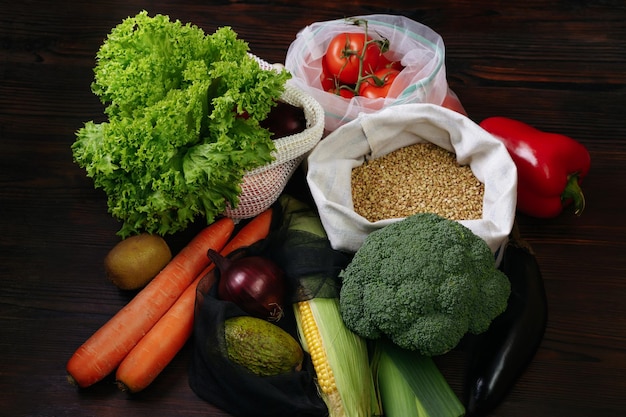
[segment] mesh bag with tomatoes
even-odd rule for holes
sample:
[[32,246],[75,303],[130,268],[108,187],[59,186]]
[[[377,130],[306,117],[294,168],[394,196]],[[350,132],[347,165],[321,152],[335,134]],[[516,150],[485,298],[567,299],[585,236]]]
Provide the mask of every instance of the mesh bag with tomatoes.
[[402,16],[378,14],[314,23],[302,29],[291,44],[287,52],[285,66],[294,77],[287,82],[310,93],[322,106],[325,112],[325,130],[331,131],[354,119],[362,112],[371,113],[392,105],[411,103],[428,103],[451,106],[463,113],[463,109],[455,94],[449,89],[446,77],[444,43],[440,35],[424,25]]
[[[242,219],[251,218],[259,214],[271,206],[278,198],[289,180],[306,155],[322,138],[324,127],[324,111],[318,102],[309,94],[305,91],[292,85],[287,84],[285,90],[279,100],[303,110],[306,126],[302,132],[275,138],[274,160],[268,164],[246,173],[243,178],[238,204],[234,207],[228,206],[224,215],[234,219]],[[262,67],[268,71],[273,70],[274,66],[256,56],[252,55]]]

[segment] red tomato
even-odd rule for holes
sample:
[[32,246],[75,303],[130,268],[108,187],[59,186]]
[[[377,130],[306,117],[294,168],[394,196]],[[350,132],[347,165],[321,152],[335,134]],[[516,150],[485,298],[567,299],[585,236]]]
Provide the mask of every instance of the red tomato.
[[464,107],[461,103],[459,99],[452,93],[452,94],[448,93],[444,99],[441,105],[442,106],[455,111],[466,116],[468,116],[468,115]]
[[324,59],[322,61],[322,72],[320,76],[320,80],[322,88],[324,91],[328,91],[336,86],[336,80],[334,76],[332,75],[328,69]]
[[349,99],[355,96],[355,94],[352,90],[345,88],[332,88],[326,91],[329,91],[327,92],[341,96],[341,97]]
[[326,53],[324,57],[325,63],[330,73],[336,76],[338,80],[345,84],[355,84],[361,74],[359,74],[360,62],[361,56],[363,61],[363,73],[373,72],[377,67],[381,51],[377,42],[372,42],[372,37],[367,37],[367,41],[364,33],[343,33],[334,37],[328,45]]
[[401,61],[391,61],[387,56],[383,55],[381,55],[379,59],[378,68],[377,66],[378,69],[387,68],[395,69],[399,71],[400,71],[404,68],[400,62]]
[[358,93],[361,96],[368,98],[382,98],[387,97],[390,88],[400,71],[390,68],[381,68],[374,73],[372,78],[368,78],[360,85]]

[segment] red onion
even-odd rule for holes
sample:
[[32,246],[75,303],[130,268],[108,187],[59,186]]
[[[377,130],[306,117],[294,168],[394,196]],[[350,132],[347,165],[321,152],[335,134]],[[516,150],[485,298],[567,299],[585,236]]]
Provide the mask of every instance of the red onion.
[[267,129],[273,134],[272,138],[277,139],[299,133],[306,129],[307,121],[303,109],[284,102],[278,101],[275,107],[272,108],[266,119],[259,122],[260,126]]
[[211,249],[207,252],[209,257],[213,261],[220,274],[217,291],[218,297],[223,300],[233,302],[250,315],[270,321],[278,321],[283,315],[283,307],[286,291],[286,286],[283,272],[277,264],[268,258],[257,256],[251,256],[234,259],[227,258]]

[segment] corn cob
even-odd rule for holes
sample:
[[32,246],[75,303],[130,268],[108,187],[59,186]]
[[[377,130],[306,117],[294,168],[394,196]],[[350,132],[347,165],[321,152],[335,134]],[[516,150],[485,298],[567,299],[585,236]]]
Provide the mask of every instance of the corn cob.
[[[304,301],[295,302],[293,306],[301,344],[311,357],[316,375],[316,382],[321,396],[328,408],[330,417],[369,417],[381,414],[373,378],[370,368],[367,346],[365,340],[349,330],[343,322],[340,315],[338,298],[329,298],[317,297]],[[322,238],[327,238],[319,217],[305,204],[289,196],[281,196],[284,216],[287,220],[288,229],[307,232]]]
[[465,415],[465,408],[439,370],[433,359],[415,352],[402,349],[388,342],[378,341],[376,345],[373,368],[385,417],[461,417]]
[[313,315],[309,301],[297,302],[298,320],[299,324],[302,329],[301,333],[305,349],[310,355],[317,377],[317,384],[322,393],[329,408],[329,414],[332,416],[343,416],[345,413],[336,384],[333,371],[329,363],[322,341],[322,337]]

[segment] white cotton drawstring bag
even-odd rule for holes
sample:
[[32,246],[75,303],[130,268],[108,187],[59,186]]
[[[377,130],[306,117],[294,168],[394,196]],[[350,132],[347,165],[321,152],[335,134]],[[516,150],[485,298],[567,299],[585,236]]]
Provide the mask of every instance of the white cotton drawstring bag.
[[354,252],[359,248],[368,234],[399,219],[385,219],[371,223],[353,210],[351,187],[351,171],[368,159],[374,159],[405,146],[417,143],[430,142],[454,153],[459,164],[469,165],[476,178],[484,184],[483,214],[481,219],[458,220],[464,225],[485,240],[497,259],[507,241],[515,219],[517,185],[517,170],[508,152],[503,144],[467,117],[438,105],[428,104],[405,104],[387,108],[372,114],[362,113],[354,120],[337,129],[322,140],[308,156],[306,164],[307,173],[306,177],[323,225],[333,249]]

